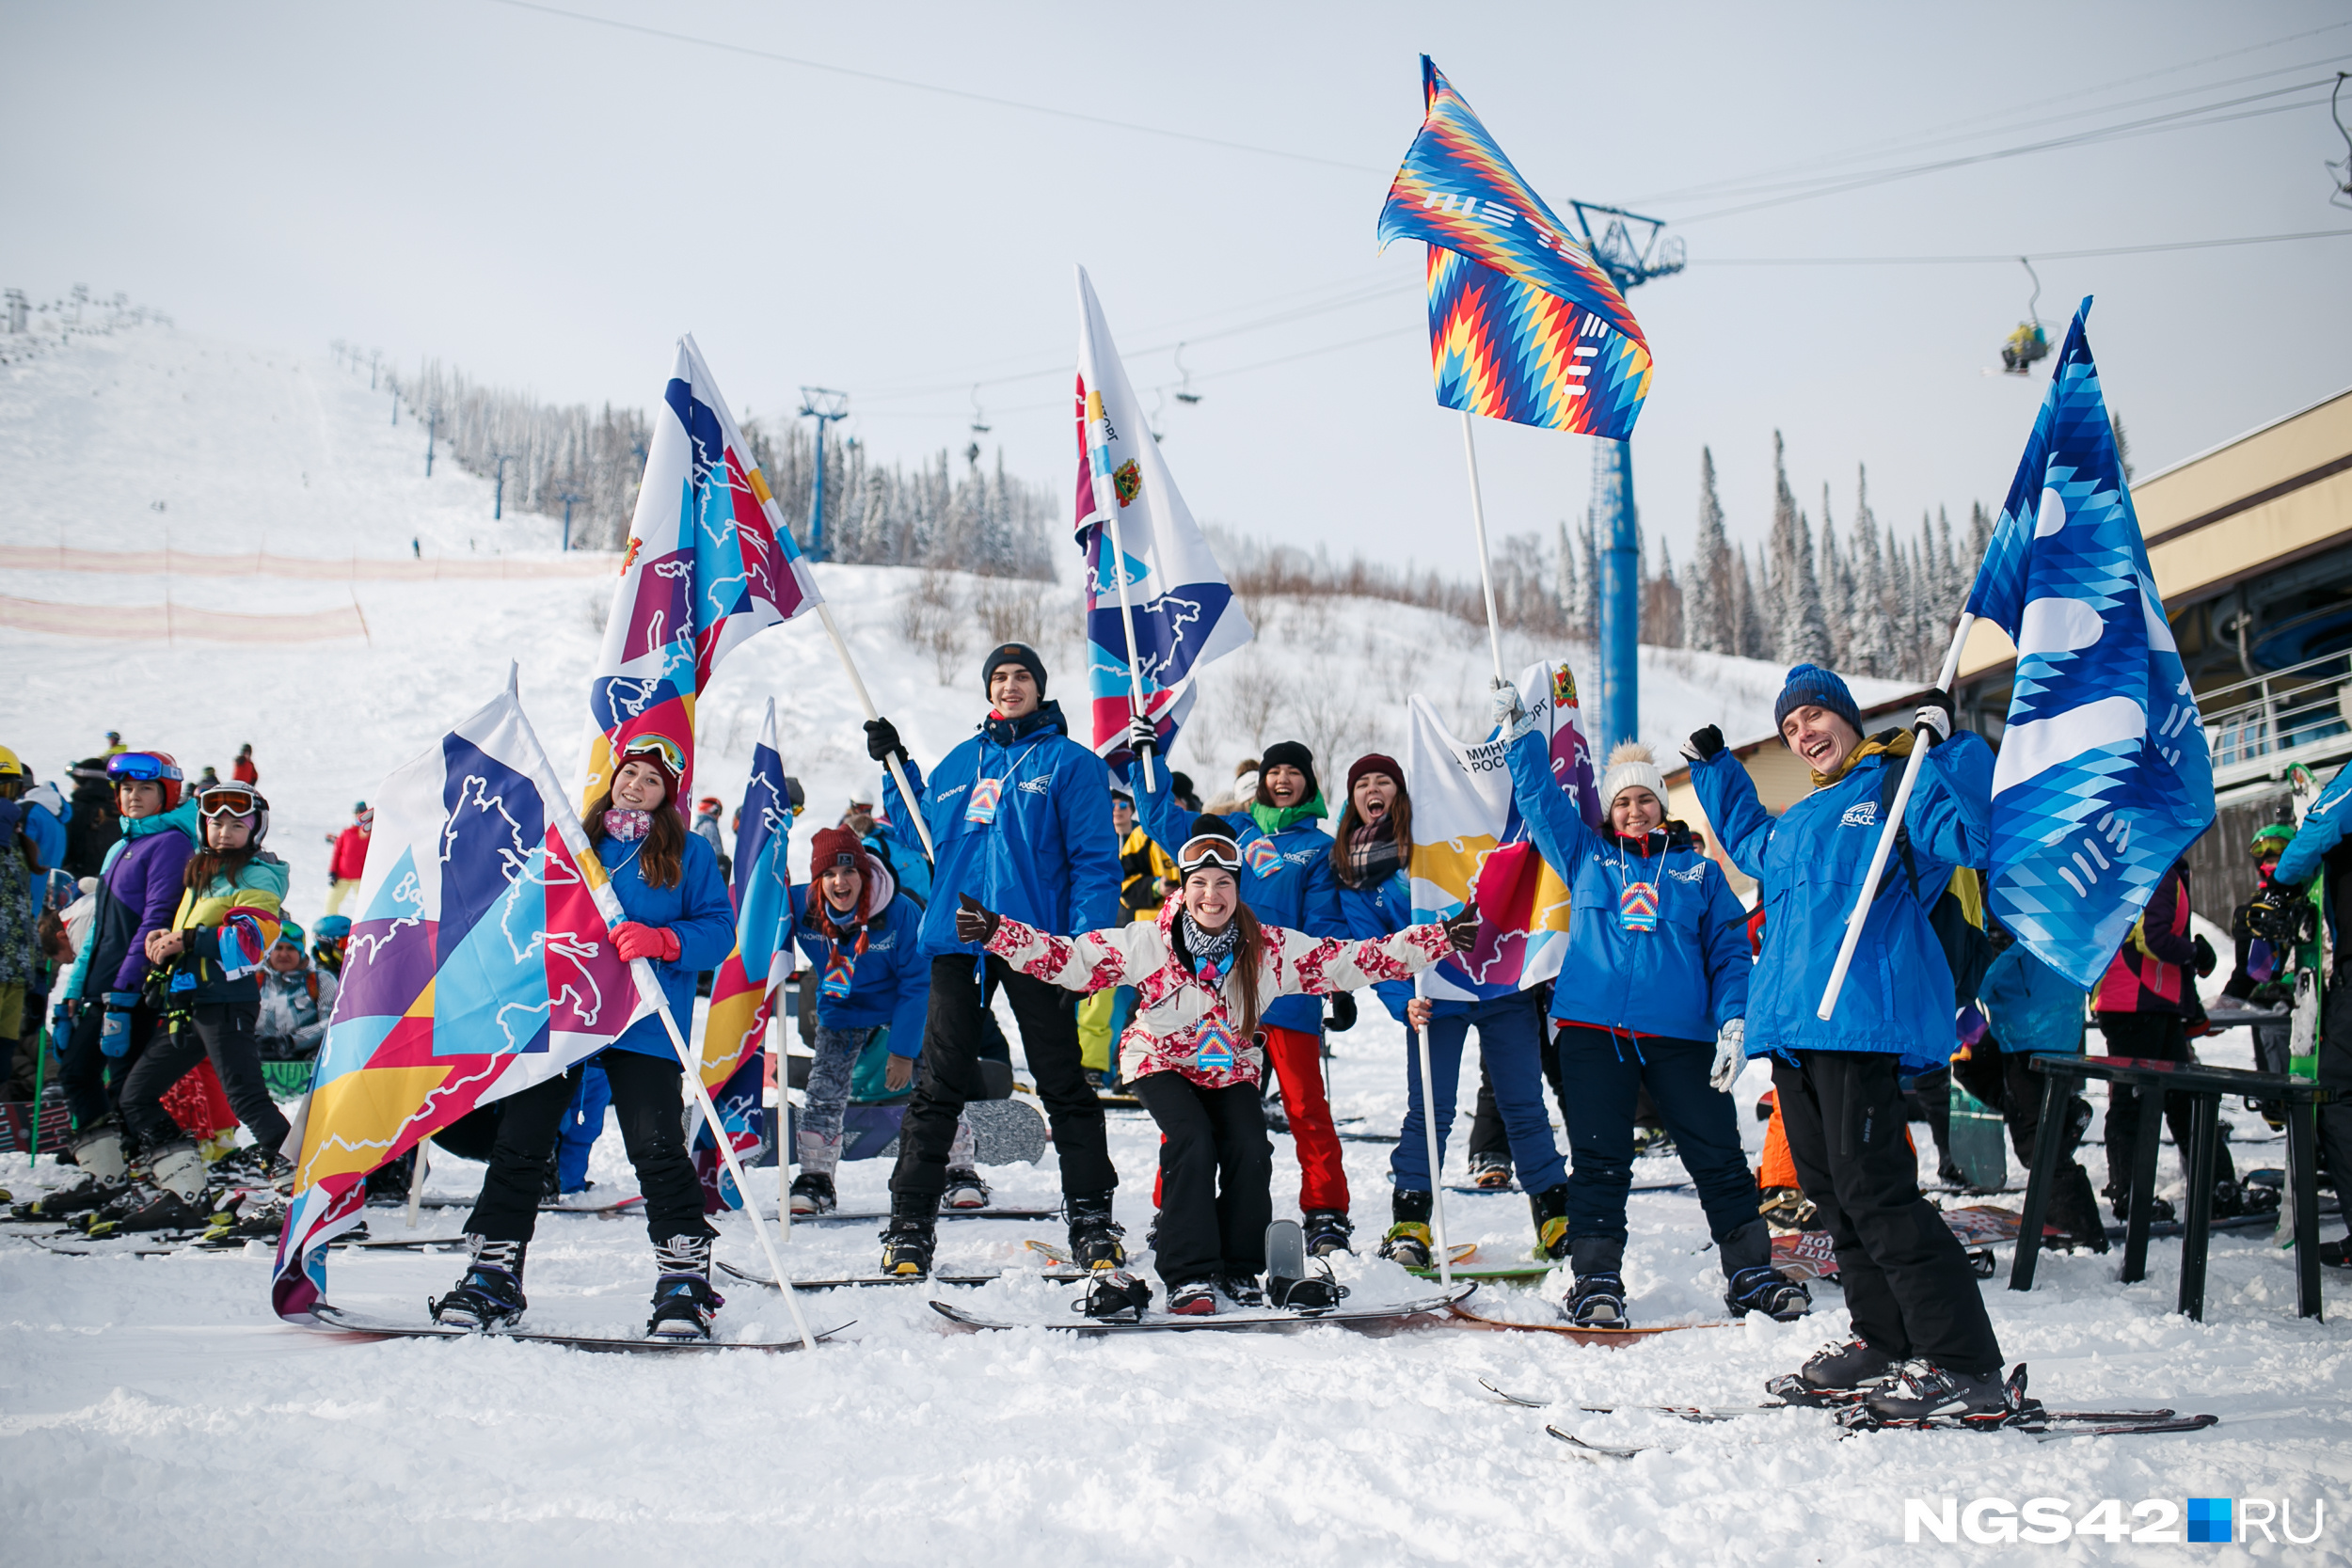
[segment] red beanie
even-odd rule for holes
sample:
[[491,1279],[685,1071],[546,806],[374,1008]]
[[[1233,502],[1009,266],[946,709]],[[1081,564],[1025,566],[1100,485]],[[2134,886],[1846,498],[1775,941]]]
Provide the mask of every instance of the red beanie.
[[857,835],[847,827],[837,826],[818,831],[813,837],[810,871],[812,881],[827,870],[845,861],[858,870],[862,877],[867,874],[866,851]]
[[1356,760],[1349,768],[1346,780],[1346,789],[1351,796],[1356,783],[1366,774],[1380,773],[1387,775],[1402,788],[1405,783],[1405,772],[1392,757],[1380,753],[1369,753]]

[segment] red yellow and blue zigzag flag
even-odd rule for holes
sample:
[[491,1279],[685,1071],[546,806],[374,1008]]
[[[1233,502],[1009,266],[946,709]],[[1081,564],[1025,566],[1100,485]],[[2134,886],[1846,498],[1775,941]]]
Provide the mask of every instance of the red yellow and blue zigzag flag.
[[1428,301],[1434,378],[1440,405],[1521,423],[1619,439],[1629,437],[1649,387],[1652,364],[1646,342],[1619,288],[1523,180],[1457,90],[1424,55],[1425,120],[1391,188],[1377,229],[1379,242],[1417,238],[1428,244]]

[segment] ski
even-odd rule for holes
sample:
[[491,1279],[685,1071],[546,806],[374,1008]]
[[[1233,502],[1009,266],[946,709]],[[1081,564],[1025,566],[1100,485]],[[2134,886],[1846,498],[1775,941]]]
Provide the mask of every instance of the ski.
[[[1757,1404],[1715,1407],[1661,1405],[1576,1406],[1584,1414],[1643,1413],[1670,1415],[1694,1422],[1720,1422],[1752,1415],[1796,1409],[1830,1409],[1859,1403],[1869,1390],[1838,1391],[1835,1404],[1783,1401]],[[2218,1418],[2180,1418],[2173,1408],[2126,1409],[2105,1410],[2086,1409],[2040,1409],[2036,1419],[2047,1423],[2098,1426],[2103,1424],[2128,1425],[2181,1419],[2211,1424]],[[1503,1402],[1525,1408],[1549,1408],[1554,1402],[1514,1393],[1481,1376],[1478,1383]]]
[[[2028,1414],[2007,1416],[1992,1420],[1947,1418],[1849,1425],[1841,1437],[1862,1432],[1927,1431],[2019,1432],[2043,1443],[2070,1437],[2169,1433],[2201,1431],[2217,1424],[2219,1418],[2210,1415],[2147,1419],[2079,1421],[2053,1413],[2038,1418]],[[1628,1460],[1640,1453],[1676,1451],[1667,1445],[1610,1446],[1590,1442],[1548,1423],[1545,1432],[1586,1455]]]
[[[935,1217],[940,1221],[961,1220],[1013,1220],[1031,1221],[1049,1220],[1060,1217],[1061,1209],[988,1207],[971,1210],[940,1209]],[[834,1224],[887,1222],[891,1216],[887,1210],[855,1211],[835,1210],[826,1213],[795,1215],[791,1221],[794,1226]],[[763,1211],[763,1217],[773,1220],[776,1216],[772,1207]]]
[[1620,1459],[1629,1459],[1640,1453],[1654,1450],[1648,1446],[1624,1447],[1605,1446],[1588,1442],[1555,1426],[1547,1424],[1545,1432],[1586,1455]]
[[1454,1326],[1488,1331],[1549,1333],[1568,1338],[1580,1343],[1595,1345],[1625,1345],[1656,1336],[1689,1329],[1731,1326],[1726,1323],[1675,1324],[1643,1328],[1611,1328],[1582,1327],[1563,1322],[1546,1323],[1522,1322],[1487,1317],[1457,1304],[1453,1307]]
[[[798,1291],[815,1291],[868,1286],[893,1286],[932,1284],[961,1287],[977,1286],[1008,1276],[1003,1272],[958,1273],[942,1271],[928,1275],[848,1276],[818,1279],[799,1279],[792,1282]],[[773,1277],[718,1259],[716,1266],[722,1273],[739,1280],[770,1290],[778,1288]],[[1077,1282],[1090,1276],[1080,1271],[1034,1271],[1015,1274],[1012,1277],[1035,1278],[1061,1282]]]
[[[668,1354],[740,1351],[792,1352],[804,1348],[799,1337],[777,1340],[739,1341],[716,1340],[669,1340],[578,1334],[517,1327],[479,1330],[425,1323],[394,1323],[351,1312],[322,1303],[312,1312],[325,1332],[365,1338],[455,1339],[478,1338],[553,1345],[597,1353],[646,1353]],[[822,1343],[851,1325],[847,1322],[812,1336]]]
[[1269,1331],[1321,1324],[1339,1324],[1356,1327],[1403,1326],[1415,1319],[1438,1316],[1470,1293],[1477,1287],[1466,1283],[1446,1293],[1412,1301],[1381,1305],[1343,1306],[1327,1309],[1303,1311],[1279,1308],[1246,1308],[1198,1316],[1147,1312],[1136,1322],[1120,1322],[1074,1317],[1016,1321],[986,1318],[935,1298],[930,1304],[934,1311],[961,1326],[977,1330],[1044,1328],[1091,1336],[1142,1332]]

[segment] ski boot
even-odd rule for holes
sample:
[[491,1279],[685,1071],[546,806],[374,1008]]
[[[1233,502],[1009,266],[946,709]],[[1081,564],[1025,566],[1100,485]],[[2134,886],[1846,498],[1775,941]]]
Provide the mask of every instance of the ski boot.
[[1561,1306],[1562,1316],[1577,1327],[1620,1329],[1629,1326],[1625,1308],[1626,1289],[1621,1275],[1624,1242],[1616,1237],[1579,1237],[1565,1248],[1573,1276],[1573,1286]]
[[1262,1307],[1266,1300],[1257,1276],[1244,1274],[1229,1274],[1219,1275],[1216,1287],[1239,1308],[1248,1309]]
[[1327,1210],[1309,1210],[1303,1216],[1302,1228],[1309,1256],[1321,1257],[1351,1250],[1352,1224],[1345,1212]]
[[1188,1316],[1212,1315],[1216,1311],[1216,1291],[1212,1282],[1201,1279],[1170,1287],[1167,1310],[1171,1314]]
[[709,1280],[712,1238],[707,1235],[677,1235],[654,1244],[659,1274],[645,1337],[650,1339],[675,1341],[708,1339],[711,1321],[725,1300],[712,1290]]
[[[2126,1188],[2111,1183],[2101,1190],[2101,1196],[2109,1200],[2116,1219],[2120,1223],[2129,1223],[2129,1195]],[[2174,1219],[2175,1212],[2169,1200],[2151,1195],[2151,1223],[2166,1223]]]
[[1529,1195],[1529,1200],[1536,1236],[1536,1249],[1543,1258],[1558,1259],[1569,1252],[1566,1183],[1562,1182],[1541,1193]]
[[223,1246],[249,1240],[270,1240],[281,1236],[290,1209],[290,1201],[283,1197],[274,1197],[247,1207],[239,1200],[213,1214],[209,1227],[199,1240],[202,1244]]
[[1776,1378],[1766,1384],[1766,1391],[1788,1403],[1819,1406],[1844,1404],[1884,1383],[1893,1373],[1897,1364],[1891,1355],[1858,1338],[1847,1342],[1828,1342],[1795,1372]]
[[519,1321],[527,1307],[522,1284],[528,1242],[491,1240],[469,1232],[465,1238],[470,1262],[455,1287],[447,1296],[428,1300],[428,1310],[434,1322],[481,1332],[508,1326]]
[[1112,1195],[1108,1192],[1081,1197],[1073,1196],[1066,1199],[1069,1248],[1073,1261],[1080,1267],[1091,1270],[1110,1270],[1121,1267],[1126,1259],[1122,1240],[1125,1231],[1112,1219]]
[[22,1221],[61,1220],[107,1206],[124,1194],[130,1181],[120,1126],[110,1117],[77,1135],[70,1147],[75,1162],[84,1173],[80,1180],[63,1189],[11,1207],[11,1218]]
[[961,1211],[972,1211],[987,1208],[991,1194],[990,1189],[974,1167],[949,1169],[942,1201],[945,1208]]
[[1634,1151],[1637,1158],[1671,1155],[1676,1152],[1676,1145],[1670,1133],[1661,1126],[1637,1126],[1634,1137]]
[[1434,1244],[1428,1222],[1433,1210],[1433,1194],[1399,1188],[1392,1195],[1392,1224],[1385,1235],[1377,1255],[1410,1268],[1427,1268],[1433,1265]]
[[2352,1269],[2352,1235],[2330,1243],[2322,1243],[2317,1249],[2315,1255],[2320,1264],[2340,1269]]
[[1931,1420],[1992,1427],[2008,1423],[2017,1410],[2010,1387],[1997,1370],[1988,1374],[1973,1374],[1922,1358],[1906,1361],[1863,1402],[1870,1417],[1883,1423]]
[[796,1219],[833,1212],[838,1205],[832,1175],[804,1171],[792,1181],[789,1193],[789,1211]]
[[270,1189],[281,1194],[291,1191],[295,1165],[275,1150],[256,1145],[233,1149],[211,1165],[209,1180],[214,1187],[233,1191]]
[[183,1138],[160,1148],[147,1160],[148,1176],[133,1181],[126,1191],[93,1218],[86,1229],[92,1238],[168,1229],[201,1229],[208,1226],[214,1207],[205,1201],[205,1166],[195,1144]]
[[1123,1270],[1116,1269],[1094,1273],[1079,1301],[1073,1304],[1073,1309],[1096,1321],[1136,1323],[1150,1306],[1151,1292],[1149,1283]]
[[888,1275],[910,1277],[927,1276],[930,1272],[935,1250],[936,1200],[929,1197],[894,1195],[892,1214],[882,1236],[883,1246],[881,1272]]
[[1792,1322],[1809,1313],[1810,1292],[1802,1283],[1784,1278],[1772,1265],[1771,1231],[1761,1217],[1740,1227],[1720,1243],[1723,1266],[1728,1282],[1725,1303],[1735,1318],[1758,1311],[1779,1322]]
[[1469,1157],[1469,1170],[1472,1185],[1483,1191],[1505,1191],[1512,1185],[1513,1166],[1510,1158],[1473,1152]]
[[791,1213],[796,1216],[810,1216],[832,1212],[838,1205],[834,1177],[844,1139],[837,1133],[830,1136],[803,1129],[797,1132],[794,1140],[799,1174],[791,1184],[789,1198]]
[[2283,1195],[2280,1188],[2249,1181],[2242,1182],[2224,1180],[2217,1182],[2210,1218],[2217,1220],[2252,1214],[2279,1212]]
[[2076,1164],[2060,1170],[2054,1183],[2045,1218],[2042,1244],[2045,1249],[2073,1249],[2081,1246],[2100,1255],[2108,1251],[2110,1243],[2087,1174]]

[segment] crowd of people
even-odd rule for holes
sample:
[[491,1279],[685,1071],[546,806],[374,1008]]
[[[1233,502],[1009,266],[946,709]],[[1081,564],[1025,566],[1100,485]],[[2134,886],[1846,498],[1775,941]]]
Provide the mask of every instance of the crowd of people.
[[[1035,650],[1008,642],[984,658],[976,733],[926,768],[887,719],[866,724],[868,755],[903,774],[816,835],[789,911],[811,1065],[793,1144],[795,1213],[831,1212],[847,1106],[861,1091],[905,1099],[880,1267],[897,1277],[930,1274],[940,1211],[988,1204],[967,1105],[1009,1092],[1011,1053],[993,1006],[1003,997],[1057,1153],[1071,1259],[1092,1275],[1086,1310],[1130,1314],[1150,1300],[1116,1217],[1104,1101],[1132,1095],[1161,1132],[1149,1245],[1169,1311],[1199,1315],[1263,1301],[1275,1128],[1293,1140],[1307,1248],[1322,1257],[1356,1247],[1353,1204],[1324,1074],[1327,1034],[1353,1027],[1361,989],[1428,1045],[1401,1063],[1406,1100],[1377,1252],[1415,1269],[1436,1262],[1431,1220],[1472,1030],[1482,1067],[1481,1178],[1515,1175],[1529,1202],[1533,1246],[1566,1271],[1563,1315],[1588,1331],[1629,1327],[1627,1202],[1637,1151],[1667,1138],[1699,1195],[1733,1315],[1805,1316],[1808,1289],[1773,1266],[1775,1228],[1826,1230],[1853,1328],[1794,1374],[1803,1390],[1867,1390],[1883,1416],[1992,1410],[2003,1401],[2000,1351],[1963,1249],[1921,1189],[1909,1125],[1941,1074],[2004,1114],[2022,1160],[2040,1132],[2030,1053],[2081,1050],[2088,1011],[2114,1053],[2186,1061],[2216,954],[2190,930],[2186,867],[2168,875],[2090,999],[2007,936],[1981,900],[1993,753],[1937,693],[1904,724],[1869,734],[1844,681],[1810,664],[1789,671],[1774,721],[1814,788],[1775,816],[1713,726],[1682,748],[1713,843],[1670,816],[1664,771],[1645,747],[1618,746],[1601,771],[1597,826],[1565,785],[1520,694],[1499,681],[1492,708],[1518,816],[1575,911],[1557,977],[1481,1000],[1427,998],[1414,976],[1479,940],[1475,903],[1438,922],[1414,918],[1411,781],[1393,757],[1370,752],[1346,767],[1334,828],[1317,757],[1295,739],[1266,746],[1207,807],[1136,720],[1123,779],[1070,731]],[[171,755],[112,749],[70,769],[71,798],[0,750],[0,914],[1,1050],[53,1027],[79,1181],[17,1211],[132,1229],[198,1223],[223,1190],[283,1186],[286,1121],[264,1085],[263,1062],[314,1054],[325,1033],[373,818],[364,801],[334,840],[325,908],[305,946],[248,746],[226,781],[187,783]],[[440,1322],[486,1327],[516,1322],[537,1209],[576,1180],[609,1101],[642,1190],[658,1274],[648,1333],[691,1338],[709,1331],[711,1228],[686,1145],[682,1071],[657,1019],[572,1071],[477,1113],[441,1140],[487,1162],[460,1282],[433,1307]],[[623,956],[653,960],[678,1017],[735,940],[719,799],[686,801],[680,745],[641,735],[583,819],[628,919],[613,934]],[[2230,995],[2273,1002],[2301,887],[2351,856],[2348,769],[2303,826],[2269,825],[2254,840],[2262,890],[2235,920]],[[1923,750],[1897,864],[1880,886],[1832,1022],[1815,1015],[1883,813],[1915,750]],[[2092,1113],[2070,1101],[2048,1243],[2106,1248],[2097,1200],[2074,1155]],[[1762,1186],[1742,1151],[1730,1089],[1750,1060],[1769,1062],[1773,1085]],[[2352,1082],[2352,1006],[2329,992],[2319,1072]],[[2120,1202],[2136,1099],[2118,1088],[2107,1107],[2108,1196]],[[2322,1112],[2328,1169],[2352,1173],[2352,1105]],[[2221,1155],[2219,1212],[2259,1205]],[[2256,1034],[2260,1066],[2284,1069],[2282,1024]],[[1756,885],[1753,911],[1733,891],[1732,867]]]

